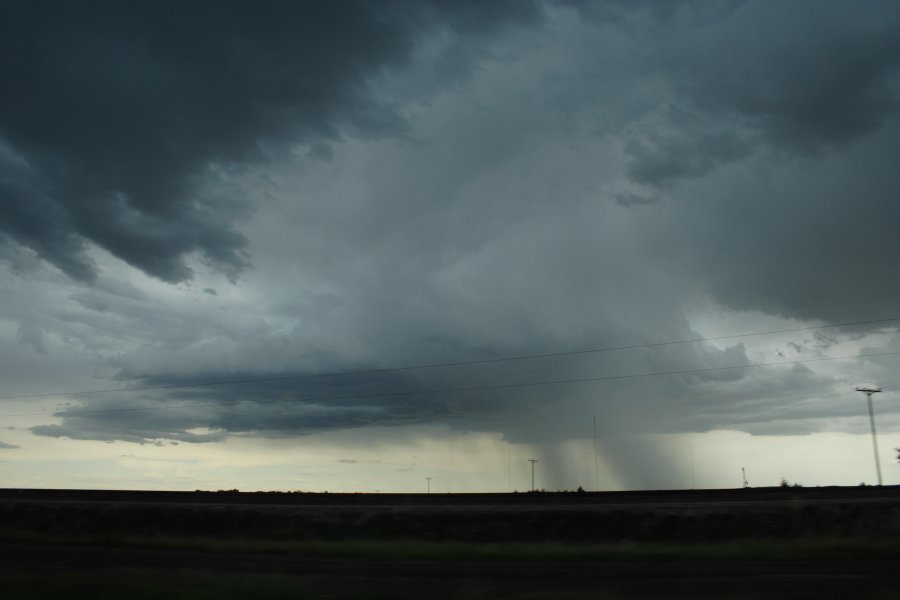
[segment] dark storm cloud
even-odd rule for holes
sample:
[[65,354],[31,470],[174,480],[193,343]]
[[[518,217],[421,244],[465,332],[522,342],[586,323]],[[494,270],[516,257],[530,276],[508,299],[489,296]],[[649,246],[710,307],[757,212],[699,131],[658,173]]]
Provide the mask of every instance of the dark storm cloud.
[[45,332],[38,326],[29,322],[20,325],[16,334],[16,340],[22,344],[29,346],[36,352],[40,354],[47,354],[46,341]]
[[[639,189],[611,194],[619,205],[633,207],[663,198],[677,200],[677,206],[657,209],[660,241],[684,252],[686,263],[697,265],[696,277],[726,306],[795,318],[839,321],[894,315],[900,294],[896,257],[900,255],[900,241],[895,224],[900,222],[900,206],[894,199],[900,186],[900,172],[893,166],[900,143],[900,5],[873,1],[850,6],[842,2],[791,3],[776,7],[767,2],[747,2],[712,23],[680,25],[673,14],[638,32],[658,35],[657,45],[647,52],[655,74],[667,82],[656,114],[626,134],[627,175]],[[724,169],[752,165],[739,175],[722,176]],[[870,294],[847,282],[869,281]]]
[[626,147],[626,151],[632,161],[627,173],[635,183],[661,188],[683,178],[703,176],[720,164],[740,159],[749,154],[749,148],[746,143],[733,134],[720,133],[709,135],[699,136],[695,139],[684,139],[683,135],[679,137],[669,137],[653,136],[647,140],[631,140]]
[[745,35],[726,62],[704,61],[690,91],[699,104],[735,112],[761,128],[774,143],[802,152],[815,152],[850,142],[875,130],[898,106],[897,76],[900,65],[900,30],[895,7],[892,19],[880,23],[875,16],[848,24],[845,20],[852,7],[830,4],[810,13],[799,2],[786,7],[776,24],[771,16],[756,25],[768,28],[751,36]]
[[697,204],[681,212],[674,236],[692,236],[693,243],[681,249],[698,268],[697,275],[723,304],[742,310],[754,310],[794,318],[834,321],[895,316],[900,298],[897,258],[900,254],[900,241],[895,224],[900,222],[900,207],[895,200],[900,181],[894,158],[900,133],[900,121],[895,119],[868,147],[855,149],[839,159],[830,159],[816,177],[781,175],[779,180],[761,185],[751,179],[774,169],[765,164],[760,172],[739,177],[712,190],[692,185],[685,188]]
[[[254,435],[282,437],[372,426],[399,426],[442,422],[460,430],[501,431],[510,442],[553,442],[586,433],[576,424],[559,416],[563,414],[599,414],[601,437],[619,438],[637,433],[703,430],[775,420],[784,403],[784,389],[824,390],[832,382],[801,366],[749,375],[733,367],[751,362],[740,345],[721,352],[705,346],[644,350],[638,353],[526,360],[491,365],[315,377],[285,373],[272,380],[156,391],[89,395],[54,414],[64,422],[31,428],[38,435],[84,439],[122,440],[143,443],[164,439],[192,442],[216,442],[228,435]],[[143,379],[149,385],[189,385],[205,381],[261,378],[259,373],[200,374],[195,368],[191,376],[158,376]],[[668,375],[617,379],[621,375],[672,372]],[[700,366],[710,371],[676,373]],[[602,380],[578,382],[580,378],[598,378]],[[810,407],[801,416],[816,415]],[[720,402],[724,394],[730,398],[727,404]],[[545,384],[569,380],[573,383]]]
[[[528,2],[373,3],[365,2],[116,2],[99,0],[85,3],[5,1],[0,26],[0,79],[3,83],[0,117],[0,233],[31,249],[75,279],[91,280],[97,271],[84,251],[90,241],[147,273],[171,283],[192,278],[184,257],[194,252],[233,278],[249,265],[245,240],[235,223],[248,210],[242,203],[194,194],[197,181],[207,175],[211,166],[261,160],[297,139],[335,139],[345,130],[374,135],[403,128],[391,111],[367,97],[367,81],[378,69],[405,60],[415,39],[438,27],[459,27],[476,34],[501,22],[531,20],[538,11]],[[327,148],[319,144],[318,156],[327,156]]]
[[618,205],[626,207],[646,205],[650,205],[660,200],[659,198],[654,196],[648,195],[647,196],[628,191],[624,191],[622,192],[614,192],[611,194]]
[[[691,14],[691,2],[665,15],[642,33],[661,37],[652,59],[659,76],[668,82],[672,94],[662,129],[674,129],[674,133],[662,135],[652,127],[650,133],[629,141],[627,151],[632,161],[627,172],[636,183],[661,187],[706,174],[716,167],[746,157],[759,139],[795,155],[815,155],[838,148],[876,131],[900,107],[900,16],[896,5],[869,1],[853,8],[842,2],[792,3],[775,10],[765,2],[748,2],[718,15],[714,22],[678,19],[680,13]],[[731,127],[735,130],[707,130],[717,123]]]
[[0,449],[13,449],[18,448],[18,446],[10,444],[0,441]]
[[[896,4],[806,4],[810,19],[789,4],[747,3],[684,20],[678,7],[692,4],[593,3],[579,14],[610,15],[586,25],[564,10],[553,14],[555,29],[521,31],[517,43],[499,35],[481,79],[464,77],[473,48],[453,43],[443,61],[423,59],[403,45],[384,64],[412,55],[424,72],[381,82],[394,102],[423,116],[402,145],[335,140],[336,130],[285,117],[306,138],[319,170],[308,178],[283,176],[302,169],[295,162],[271,171],[289,183],[264,190],[284,200],[267,205],[274,213],[255,230],[259,247],[271,243],[268,266],[258,265],[258,287],[247,292],[260,306],[231,305],[250,314],[216,318],[211,310],[157,307],[93,292],[69,296],[83,311],[64,318],[143,342],[104,361],[124,386],[181,384],[451,361],[695,338],[686,315],[701,294],[736,310],[836,322],[894,315],[900,300],[898,209],[896,48],[888,35],[899,21]],[[87,397],[58,413],[63,423],[35,428],[38,434],[96,439],[215,441],[228,434],[278,436],[374,425],[450,423],[464,429],[501,432],[513,442],[552,442],[585,434],[584,415],[598,415],[604,440],[650,432],[697,431],[726,427],[774,431],[785,407],[801,406],[790,414],[790,431],[813,431],[815,415],[846,416],[847,408],[807,402],[843,383],[808,368],[706,371],[608,383],[440,394],[433,389],[735,366],[753,361],[745,348],[700,346],[545,363],[530,362],[444,372],[172,390],[155,394]],[[332,95],[338,109],[316,113],[330,126],[376,105],[351,89],[349,99]],[[441,21],[459,29],[477,20],[478,6],[434,5]],[[27,184],[35,160],[15,142],[5,161]],[[285,139],[263,127],[240,139],[270,139],[261,153]],[[229,289],[219,288],[219,296],[196,293],[203,301],[229,306]],[[446,88],[431,105],[417,86]],[[222,157],[211,151],[213,161],[253,159],[251,151]],[[607,190],[617,204],[597,202],[595,190]],[[359,57],[359,74],[371,71],[371,62]],[[219,208],[221,232],[231,227]]]
[[166,439],[188,442],[215,442],[229,435],[253,434],[274,437],[294,436],[322,431],[364,427],[370,425],[394,426],[444,420],[459,406],[459,401],[419,391],[422,385],[413,379],[391,374],[370,376],[327,377],[319,379],[301,379],[221,386],[142,392],[89,395],[83,403],[61,409],[53,414],[63,419],[63,424],[38,426],[31,429],[38,435],[79,439],[119,440],[143,443]]
[[730,15],[747,1],[745,0],[603,0],[599,1],[589,0],[563,0],[563,4],[577,9],[583,17],[601,22],[611,22],[620,27],[627,27],[636,15],[649,18],[656,22],[669,23],[676,19],[696,25],[714,23]]

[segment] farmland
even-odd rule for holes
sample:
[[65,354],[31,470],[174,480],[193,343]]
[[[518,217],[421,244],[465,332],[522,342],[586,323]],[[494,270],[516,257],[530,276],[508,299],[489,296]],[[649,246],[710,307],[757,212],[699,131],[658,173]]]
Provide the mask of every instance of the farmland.
[[98,576],[124,585],[170,581],[169,587],[189,589],[188,581],[228,582],[217,596],[222,598],[251,580],[260,589],[295,588],[299,581],[312,597],[371,597],[376,590],[395,597],[409,580],[438,583],[435,595],[475,597],[487,589],[492,598],[529,592],[539,597],[581,597],[586,593],[654,597],[675,586],[688,597],[716,597],[739,581],[753,580],[737,597],[795,597],[798,591],[817,591],[820,598],[853,588],[856,597],[878,598],[900,584],[893,565],[900,546],[900,488],[861,487],[857,488],[770,488],[688,491],[497,494],[349,494],[55,490],[0,490],[0,534],[6,566],[4,578],[32,595],[43,585],[47,596],[55,595],[50,582],[40,574],[47,564],[57,564],[53,579],[90,591]]

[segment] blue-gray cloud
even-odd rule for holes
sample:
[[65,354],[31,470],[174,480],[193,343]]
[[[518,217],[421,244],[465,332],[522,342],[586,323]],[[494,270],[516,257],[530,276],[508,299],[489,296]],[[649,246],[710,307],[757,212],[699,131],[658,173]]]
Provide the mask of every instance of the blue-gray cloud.
[[349,0],[333,2],[120,2],[100,0],[79,5],[41,0],[33,2],[4,1],[0,29],[0,78],[4,88],[0,108],[0,235],[28,248],[76,279],[92,280],[97,272],[85,249],[92,242],[148,274],[173,283],[193,277],[185,257],[194,253],[233,278],[248,267],[247,243],[238,223],[250,208],[241,200],[197,194],[197,182],[210,174],[211,166],[264,161],[298,140],[336,139],[346,131],[364,135],[378,135],[403,129],[397,115],[368,96],[367,83],[378,70],[405,61],[416,39],[439,27],[459,27],[475,34],[496,24],[533,18],[538,12],[529,2],[373,3]]
[[[461,360],[696,337],[686,316],[700,299],[738,310],[833,322],[890,316],[898,305],[897,169],[893,165],[898,136],[896,54],[888,34],[900,21],[896,4],[802,3],[815,19],[773,3],[729,3],[724,10],[704,11],[702,3],[597,3],[551,8],[540,22],[534,4],[432,4],[399,19],[363,6],[360,14],[406,35],[362,58],[348,49],[346,73],[377,74],[372,93],[325,78],[321,92],[333,102],[285,116],[286,133],[251,124],[232,141],[212,137],[195,155],[252,164],[242,185],[258,218],[244,231],[260,255],[250,290],[218,285],[218,294],[167,294],[164,301],[95,289],[68,294],[60,323],[38,323],[54,342],[94,331],[131,344],[103,349],[102,365],[116,386],[181,384]],[[752,360],[744,348],[701,346],[544,363],[362,378],[289,381],[136,394],[83,396],[57,413],[62,422],[33,430],[44,435],[99,439],[216,441],[227,435],[302,435],[324,430],[431,423],[502,432],[514,441],[557,440],[574,434],[585,414],[601,416],[605,434],[698,430],[729,425],[763,432],[779,409],[800,399],[825,396],[843,382],[810,369],[730,370],[584,386],[446,394],[428,392],[439,388],[728,366]],[[2,156],[13,180],[55,199],[43,173],[49,163],[12,141]],[[172,214],[201,201],[213,232],[234,232],[241,208],[199,193],[173,203]],[[845,406],[802,403],[791,431],[810,431],[820,411],[843,418]],[[88,238],[51,212],[47,225],[77,245]],[[150,233],[191,238],[189,217],[183,231],[165,216]],[[183,264],[183,246],[157,258]],[[278,147],[298,140],[291,158],[278,157]],[[291,68],[272,78],[304,76]],[[863,291],[847,281],[870,282]]]

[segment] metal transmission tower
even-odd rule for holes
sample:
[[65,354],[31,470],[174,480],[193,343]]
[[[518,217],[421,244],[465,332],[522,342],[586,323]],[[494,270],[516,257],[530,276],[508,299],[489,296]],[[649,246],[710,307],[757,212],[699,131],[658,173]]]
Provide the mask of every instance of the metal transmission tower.
[[882,388],[872,385],[863,385],[855,388],[855,390],[863,393],[866,395],[872,435],[874,457],[878,481],[878,485],[882,486],[882,479],[878,449],[873,407],[872,400],[872,395],[881,392]]
[[531,476],[532,481],[531,490],[533,493],[535,490],[535,464],[540,460],[532,458],[527,460],[531,463]]
[[593,419],[594,448],[595,477],[595,491],[599,491],[599,468],[598,464],[599,458],[597,432],[596,416],[594,416]]

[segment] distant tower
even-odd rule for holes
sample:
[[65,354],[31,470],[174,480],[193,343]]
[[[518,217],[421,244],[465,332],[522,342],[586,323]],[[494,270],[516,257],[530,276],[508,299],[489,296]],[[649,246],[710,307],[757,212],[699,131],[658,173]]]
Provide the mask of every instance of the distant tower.
[[872,395],[881,392],[882,388],[872,385],[863,385],[855,388],[855,390],[866,394],[873,444],[873,449],[877,475],[878,485],[882,486],[882,479],[878,449],[873,407],[872,400]]
[[532,478],[531,491],[535,491],[535,463],[539,462],[539,460],[537,459],[532,458],[527,460],[531,463]]

